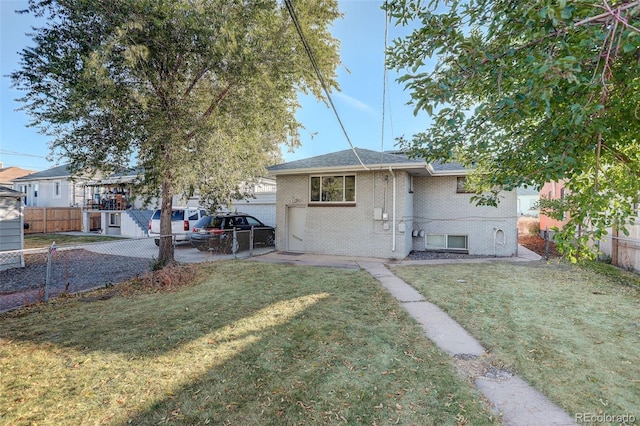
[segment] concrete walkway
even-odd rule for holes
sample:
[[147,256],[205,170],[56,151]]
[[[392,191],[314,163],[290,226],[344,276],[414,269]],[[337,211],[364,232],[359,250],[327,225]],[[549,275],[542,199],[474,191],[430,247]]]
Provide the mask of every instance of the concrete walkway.
[[518,257],[508,258],[439,259],[415,261],[409,260],[387,262],[383,259],[357,258],[275,252],[253,259],[264,262],[285,263],[313,266],[326,266],[353,269],[364,269],[380,282],[422,326],[426,334],[439,348],[453,357],[460,370],[474,380],[475,384],[502,417],[504,424],[514,426],[555,425],[560,426],[577,424],[574,419],[523,380],[506,371],[493,368],[481,369],[471,365],[487,355],[485,348],[461,326],[437,306],[429,302],[415,289],[396,276],[385,266],[385,262],[397,264],[440,264],[466,262],[483,263],[498,261],[539,261],[541,257],[523,247],[519,247]]

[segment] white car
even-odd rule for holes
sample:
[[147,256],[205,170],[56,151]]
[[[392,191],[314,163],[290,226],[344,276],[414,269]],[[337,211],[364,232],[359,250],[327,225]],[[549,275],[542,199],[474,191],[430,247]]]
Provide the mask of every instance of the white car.
[[[171,224],[171,230],[174,242],[186,242],[190,241],[193,227],[199,219],[207,215],[206,210],[198,207],[172,207]],[[160,229],[160,220],[161,210],[157,209],[150,220],[148,227],[148,236],[154,238],[156,245],[159,245]]]

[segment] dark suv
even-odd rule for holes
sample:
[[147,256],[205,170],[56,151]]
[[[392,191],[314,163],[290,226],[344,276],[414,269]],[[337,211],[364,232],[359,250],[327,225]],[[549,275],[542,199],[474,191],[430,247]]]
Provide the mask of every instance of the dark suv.
[[275,246],[275,231],[273,227],[264,224],[254,217],[243,213],[220,213],[216,214],[204,216],[192,227],[191,244],[199,250],[204,251],[212,250],[224,253],[229,253],[233,252],[233,248],[234,228],[236,233],[237,245],[236,251],[245,250],[249,249],[251,230],[253,230],[253,246]]

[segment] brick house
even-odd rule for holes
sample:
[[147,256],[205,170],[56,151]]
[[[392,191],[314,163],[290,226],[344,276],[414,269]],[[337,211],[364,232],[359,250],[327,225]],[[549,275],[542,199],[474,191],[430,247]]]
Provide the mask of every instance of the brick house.
[[[544,184],[540,190],[540,197],[549,200],[559,200],[564,198],[567,192],[565,188],[565,183],[564,179],[559,181],[551,181]],[[568,221],[568,217],[561,221],[553,219],[541,212],[539,215],[539,224],[541,235],[548,230],[552,235],[556,227],[560,231]]]
[[362,149],[342,151],[273,166],[268,169],[277,182],[276,203],[276,247],[282,251],[400,259],[405,257],[413,250],[429,250],[461,252],[476,255],[512,256],[517,253],[517,196],[515,191],[500,193],[501,202],[498,207],[477,206],[469,201],[473,195],[465,191],[465,179],[469,172],[456,164],[429,164],[420,159],[411,159],[401,152],[379,152]]

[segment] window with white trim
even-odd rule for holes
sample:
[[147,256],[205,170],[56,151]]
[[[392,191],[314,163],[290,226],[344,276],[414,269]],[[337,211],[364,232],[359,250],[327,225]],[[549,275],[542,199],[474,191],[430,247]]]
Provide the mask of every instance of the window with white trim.
[[310,202],[315,203],[354,203],[356,199],[355,175],[336,175],[332,176],[310,176]]
[[61,198],[61,181],[54,181],[53,184],[53,198]]
[[428,250],[434,250],[438,249],[443,250],[468,250],[468,235],[438,234],[427,234],[425,240],[425,248]]
[[120,227],[121,225],[121,217],[120,213],[110,213],[109,216],[109,226],[112,227]]

